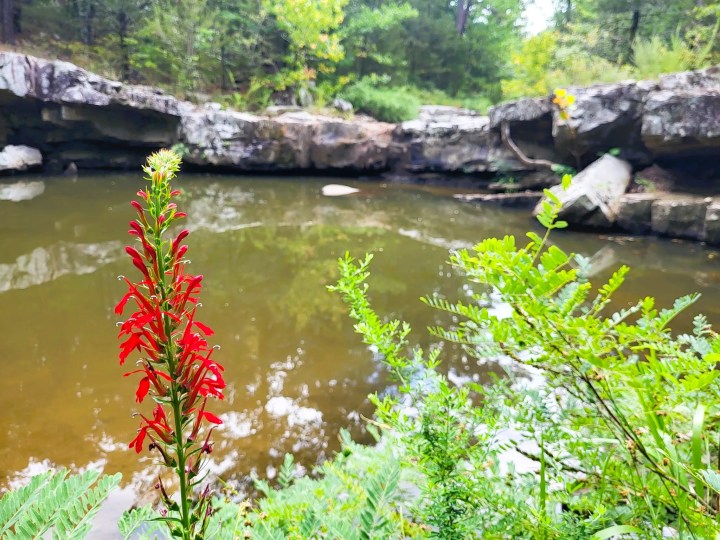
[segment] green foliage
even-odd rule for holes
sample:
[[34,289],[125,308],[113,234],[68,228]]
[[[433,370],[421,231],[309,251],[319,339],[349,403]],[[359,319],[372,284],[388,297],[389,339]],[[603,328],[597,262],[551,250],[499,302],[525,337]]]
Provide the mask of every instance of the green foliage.
[[420,102],[416,97],[400,89],[376,86],[371,79],[367,78],[350,85],[343,91],[342,97],[350,101],[356,111],[363,112],[379,120],[389,122],[400,122],[417,118]]
[[402,58],[396,49],[384,47],[384,40],[392,37],[390,32],[396,32],[399,26],[408,20],[419,17],[419,12],[408,2],[400,3],[388,2],[376,7],[356,0],[348,3],[348,18],[346,23],[341,29],[342,42],[347,54],[347,62],[342,63],[341,67],[346,71],[350,70],[360,78],[373,74],[380,68],[392,70],[396,65],[402,63]]
[[[718,415],[720,339],[702,316],[696,317],[693,333],[674,335],[668,326],[697,296],[682,297],[671,308],[658,310],[650,297],[613,312],[612,299],[629,270],[621,266],[606,283],[594,289],[588,278],[589,260],[568,254],[532,232],[524,248],[512,237],[486,239],[471,250],[461,250],[451,256],[453,268],[467,276],[472,292],[468,301],[452,302],[433,295],[424,302],[452,317],[453,324],[430,329],[435,336],[460,345],[480,360],[504,358],[514,364],[507,381],[486,389],[469,384],[455,389],[436,371],[437,349],[426,356],[419,348],[406,353],[410,328],[399,321],[382,322],[371,308],[367,296],[368,258],[359,262],[347,257],[340,261],[341,279],[333,289],[344,295],[357,330],[382,356],[399,381],[403,400],[373,397],[379,421],[397,433],[406,459],[420,475],[421,498],[410,509],[414,520],[430,526],[430,538],[465,538],[480,531],[483,538],[609,538],[631,533],[638,538],[660,538],[667,526],[684,536],[713,539],[720,531],[716,503],[720,478],[712,468],[720,457]],[[497,468],[507,450],[519,452],[537,464],[532,473]],[[538,220],[549,230],[566,226],[556,219],[560,201],[549,191]],[[527,385],[522,371],[542,376],[541,385]]]
[[528,96],[547,95],[552,89],[551,83],[546,79],[551,68],[557,48],[557,34],[550,31],[545,31],[524,41],[519,50],[511,55],[511,59],[514,75],[512,79],[502,81],[502,94],[505,99],[511,99]]
[[150,507],[146,506],[137,508],[124,512],[118,522],[118,529],[124,540],[128,540],[140,536],[143,538],[152,538],[158,533],[164,538],[170,537],[170,532],[164,522],[160,521],[161,516]]
[[49,472],[34,476],[28,485],[17,490],[6,493],[0,500],[0,537],[9,540],[24,540],[52,535],[52,539],[79,540],[85,537],[91,528],[93,518],[111,490],[118,485],[121,475],[101,476],[97,471],[90,471],[77,475],[69,475],[67,469],[56,472]]
[[290,87],[306,87],[309,82],[315,80],[318,72],[331,73],[334,69],[334,65],[344,57],[344,51],[340,43],[340,35],[336,32],[344,18],[344,8],[349,0],[263,0],[262,4],[265,9],[274,16],[279,30],[285,35],[289,45],[289,53],[285,68],[280,72],[275,87],[280,90]]
[[662,74],[687,70],[695,67],[696,61],[693,51],[675,34],[668,47],[657,35],[647,40],[640,39],[633,44],[633,61],[635,65],[635,74],[642,79],[655,79]]
[[[401,477],[406,483],[410,478],[408,471],[401,473],[401,464],[392,444],[387,441],[376,447],[367,447],[353,443],[345,431],[341,434],[342,450],[332,462],[326,462],[315,473],[317,478],[298,476],[294,470],[292,482],[287,477],[280,482],[280,489],[274,489],[266,481],[257,481],[256,487],[265,495],[252,510],[248,503],[237,504],[230,498],[214,501],[216,511],[207,536],[221,540],[240,537],[293,539],[328,538],[341,538],[345,540],[375,540],[406,537],[401,533],[413,530],[400,511],[401,501],[409,500],[413,496],[400,488]],[[291,460],[286,457],[284,467],[290,467]]]
[[203,78],[204,58],[208,48],[212,46],[213,32],[209,0],[154,0],[152,9],[145,19],[142,26],[134,37],[135,51],[131,58],[132,65],[153,79],[169,85],[177,92],[190,92],[199,89]]

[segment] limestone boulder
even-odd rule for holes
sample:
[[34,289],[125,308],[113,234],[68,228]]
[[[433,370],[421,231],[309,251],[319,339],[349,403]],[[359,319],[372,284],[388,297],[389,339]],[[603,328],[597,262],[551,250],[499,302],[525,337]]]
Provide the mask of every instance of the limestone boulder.
[[184,102],[157,89],[145,86],[126,85],[97,75],[68,62],[48,60],[13,52],[0,52],[0,91],[7,91],[18,97],[37,99],[46,102],[102,107],[113,105],[138,110],[145,110],[175,116],[179,116],[192,105]]
[[393,125],[369,120],[350,121],[302,112],[289,112],[276,117],[262,117],[251,114],[205,107],[199,108],[181,118],[178,138],[188,149],[187,160],[195,164],[246,170],[352,169],[369,171],[385,169],[388,165],[388,157],[392,143]]
[[42,166],[43,160],[41,152],[34,148],[23,145],[7,145],[0,153],[0,171],[25,171],[29,169]]
[[[567,221],[571,225],[594,228],[610,228],[615,224],[620,208],[620,201],[627,189],[631,179],[632,166],[627,162],[606,154],[601,158],[573,178],[568,190],[563,190],[562,186],[556,186],[550,189],[560,200],[562,204],[559,214],[559,219]],[[536,206],[534,213],[538,214],[542,208],[542,202]]]
[[645,105],[642,123],[642,140],[647,147],[656,157],[667,157],[714,156],[720,151],[720,66],[701,71],[674,74],[662,77],[658,90],[648,94]]
[[558,109],[553,112],[553,132],[555,148],[565,161],[583,164],[593,161],[598,154],[616,148],[622,151],[623,158],[636,164],[648,164],[651,160],[641,138],[641,128],[644,106],[647,94],[656,87],[655,83],[643,81],[637,82],[631,81],[624,83],[596,85],[584,88],[571,88],[567,91],[575,97],[575,103],[571,110],[570,119],[561,118]]
[[491,130],[489,118],[470,111],[448,107],[433,107],[422,107],[419,119],[402,123],[396,127],[393,138],[394,143],[393,162],[396,167],[412,173],[433,172],[477,173],[527,170],[501,142],[499,134]]
[[545,120],[549,120],[552,114],[552,105],[549,97],[543,97],[541,98],[526,98],[507,102],[491,107],[488,112],[490,122],[492,129],[498,129],[502,123],[506,122],[513,126],[519,124],[529,124],[540,123]]
[[541,98],[527,98],[500,104],[489,109],[490,129],[499,136],[503,124],[507,124],[512,140],[527,157],[534,159],[545,159],[555,162],[559,162],[563,159],[556,153],[553,142],[552,123],[552,113],[553,109],[550,97]]

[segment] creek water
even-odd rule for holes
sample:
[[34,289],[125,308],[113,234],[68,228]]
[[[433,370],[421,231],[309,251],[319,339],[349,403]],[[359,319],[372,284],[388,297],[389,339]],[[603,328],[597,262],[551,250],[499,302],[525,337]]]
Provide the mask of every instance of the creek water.
[[[381,183],[326,179],[183,175],[179,183],[185,191],[181,204],[188,213],[190,272],[206,276],[199,319],[216,329],[212,341],[222,347],[215,358],[226,366],[227,400],[212,403],[212,410],[222,416],[225,425],[216,432],[211,471],[224,479],[241,480],[253,472],[271,477],[287,451],[308,468],[336,450],[338,430],[348,428],[359,440],[366,440],[363,417],[373,414],[366,395],[391,385],[381,364],[356,336],[340,299],[325,290],[337,278],[336,261],[347,250],[358,257],[367,252],[375,253],[370,284],[373,304],[382,315],[402,317],[414,325],[415,340],[428,346],[426,326],[447,320],[418,301],[420,296],[437,291],[452,299],[465,295],[463,280],[446,265],[449,250],[473,245],[485,237],[540,231],[529,212],[474,205],[454,200],[451,189],[385,185]],[[132,213],[128,202],[142,185],[139,174],[82,175],[79,179],[34,177],[0,185],[0,363],[3,372],[0,396],[0,491],[19,484],[35,473],[55,466],[123,473],[123,487],[115,509],[150,494],[157,469],[150,457],[127,449],[137,429],[134,379],[122,377],[128,369],[118,365],[114,306],[124,291],[119,274],[135,275],[123,250]],[[720,253],[696,243],[561,231],[552,240],[564,249],[592,257],[597,280],[605,278],[622,263],[634,268],[617,297],[618,304],[630,303],[642,296],[655,295],[662,306],[691,291],[703,294],[691,313],[703,312],[715,323],[720,316]],[[479,365],[451,346],[445,346],[444,367],[454,375],[486,381],[494,366]],[[320,188],[331,181],[359,187],[360,193],[345,197],[322,197]],[[677,330],[690,327],[691,314],[677,322]]]

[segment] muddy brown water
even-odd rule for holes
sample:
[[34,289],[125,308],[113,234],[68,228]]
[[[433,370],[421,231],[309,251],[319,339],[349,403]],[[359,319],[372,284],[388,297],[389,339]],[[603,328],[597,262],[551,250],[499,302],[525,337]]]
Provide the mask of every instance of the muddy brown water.
[[[271,477],[287,451],[308,468],[336,450],[338,430],[348,428],[359,440],[366,440],[363,417],[373,414],[366,396],[390,385],[382,366],[354,333],[341,301],[324,288],[337,277],[336,260],[347,250],[354,254],[375,253],[370,292],[376,308],[383,315],[401,316],[413,324],[417,341],[429,345],[424,328],[443,319],[417,300],[423,294],[437,292],[456,299],[465,293],[463,281],[446,264],[449,249],[469,247],[483,238],[540,229],[526,211],[477,206],[452,199],[452,190],[329,179],[186,175],[179,181],[186,192],[182,204],[189,214],[191,272],[205,275],[201,318],[215,329],[214,342],[221,346],[217,359],[226,366],[227,399],[212,406],[226,424],[216,434],[211,470],[226,480],[242,480],[252,472]],[[0,357],[2,372],[0,399],[0,491],[18,485],[36,472],[59,466],[123,473],[123,489],[114,495],[104,518],[110,524],[120,510],[150,492],[156,469],[148,455],[138,456],[126,446],[136,433],[134,381],[124,377],[117,360],[116,317],[111,310],[124,291],[116,276],[133,272],[123,252],[131,212],[128,202],[143,182],[137,174],[103,174],[76,179],[32,177],[0,184]],[[677,296],[697,291],[703,295],[691,313],[705,312],[713,323],[720,321],[720,259],[717,251],[696,243],[561,231],[552,238],[561,248],[591,256],[599,280],[623,263],[634,267],[617,303],[629,303],[648,293],[667,305]],[[453,374],[485,381],[492,366],[479,366],[452,347],[445,347],[445,365]],[[345,197],[322,197],[320,188],[331,181],[359,187],[360,193]],[[681,330],[690,326],[690,314],[676,324]]]

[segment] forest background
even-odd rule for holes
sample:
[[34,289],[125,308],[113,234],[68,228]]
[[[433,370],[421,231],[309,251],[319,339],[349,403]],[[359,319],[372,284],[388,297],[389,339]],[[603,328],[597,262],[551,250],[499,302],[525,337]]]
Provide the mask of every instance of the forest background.
[[[495,101],[549,93],[554,87],[652,77],[665,72],[703,67],[720,61],[718,33],[720,2],[705,0],[529,0],[1,0],[3,46],[44,57],[65,59],[116,80],[152,85],[193,100],[216,100],[236,109],[257,110],[273,103],[324,106],[338,96],[347,98],[359,110],[387,120],[403,120],[416,116],[418,104],[456,105],[482,111]],[[527,21],[547,7],[547,21]],[[528,28],[543,30],[530,36]]]

